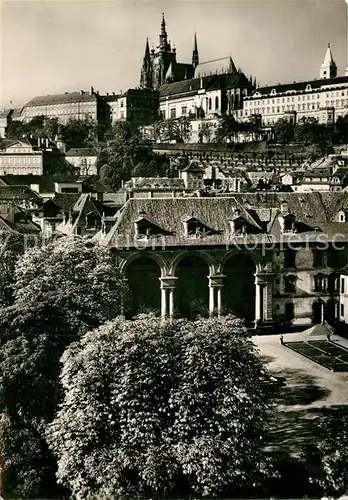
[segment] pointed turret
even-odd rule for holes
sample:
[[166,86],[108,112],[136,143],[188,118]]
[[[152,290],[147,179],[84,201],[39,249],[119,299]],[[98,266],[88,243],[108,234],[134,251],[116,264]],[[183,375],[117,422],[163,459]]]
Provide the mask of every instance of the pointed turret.
[[167,38],[166,25],[164,15],[164,13],[162,13],[161,30],[161,32],[159,36],[159,46],[162,51],[165,51],[167,48],[168,43]]
[[337,67],[333,59],[332,53],[331,50],[330,44],[329,42],[326,52],[325,57],[320,69],[320,79],[326,79],[333,78],[337,76]]
[[199,62],[199,56],[198,52],[197,39],[196,33],[195,31],[194,38],[194,43],[192,57],[192,64],[194,69],[198,66]]
[[142,69],[141,68],[140,87],[142,88],[146,88],[150,89],[153,87],[152,76],[152,63],[150,53],[148,38],[146,40],[145,54],[144,55]]

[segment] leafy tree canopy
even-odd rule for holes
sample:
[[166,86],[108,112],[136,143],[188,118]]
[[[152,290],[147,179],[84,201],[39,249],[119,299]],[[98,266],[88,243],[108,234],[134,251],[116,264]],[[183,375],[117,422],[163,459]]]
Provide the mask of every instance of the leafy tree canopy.
[[[0,402],[2,414],[6,415],[3,446],[6,467],[5,478],[7,493],[13,497],[30,498],[60,496],[55,484],[55,461],[48,449],[44,433],[46,424],[52,419],[61,398],[61,387],[59,381],[60,366],[59,360],[67,345],[88,330],[120,314],[125,287],[119,272],[107,250],[84,240],[64,237],[45,246],[28,251],[19,260],[14,270],[13,293],[13,304],[0,310]],[[28,454],[23,453],[23,437],[29,450]]]
[[262,477],[272,472],[262,450],[265,433],[265,424],[272,406],[269,378],[252,344],[246,337],[245,330],[240,321],[230,317],[192,322],[180,320],[171,325],[164,325],[154,316],[139,315],[133,322],[119,318],[87,334],[78,342],[71,345],[63,356],[62,382],[65,394],[63,403],[54,421],[48,428],[48,441],[58,460],[58,480],[68,486],[76,498],[111,498],[129,494],[132,499],[138,495],[178,496],[183,494],[216,495],[258,484]]
[[116,190],[121,187],[122,181],[127,181],[133,176],[166,176],[169,166],[167,160],[163,157],[154,153],[150,142],[144,139],[138,129],[128,122],[117,122],[109,132],[106,137],[107,141],[101,149],[98,158],[101,180],[104,184],[112,189]]

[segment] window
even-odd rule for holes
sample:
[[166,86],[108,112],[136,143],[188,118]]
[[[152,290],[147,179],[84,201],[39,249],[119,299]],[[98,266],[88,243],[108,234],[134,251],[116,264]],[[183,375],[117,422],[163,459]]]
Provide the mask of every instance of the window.
[[319,273],[314,276],[314,291],[317,292],[324,291],[325,289],[325,277],[324,275]]
[[342,294],[345,293],[345,283],[344,278],[341,278],[341,292]]
[[296,255],[296,251],[291,249],[288,249],[284,251],[284,267],[288,268],[292,268],[295,267]]
[[181,115],[186,115],[187,113],[187,106],[183,106],[181,110]]
[[322,268],[324,265],[324,259],[325,255],[324,251],[315,249],[314,251],[313,249],[313,267],[316,268]]
[[175,119],[176,117],[176,108],[171,108],[170,111],[170,118]]
[[285,293],[295,293],[296,291],[296,276],[292,275],[289,275],[285,277],[284,282],[284,289]]
[[340,304],[340,315],[343,316],[344,316],[344,304]]
[[294,317],[294,304],[292,303],[286,303],[285,306],[285,316],[288,318],[286,319],[292,320]]
[[209,110],[213,109],[212,108],[212,100],[213,99],[209,98]]
[[215,98],[215,109],[218,109],[219,107],[219,98],[217,95]]

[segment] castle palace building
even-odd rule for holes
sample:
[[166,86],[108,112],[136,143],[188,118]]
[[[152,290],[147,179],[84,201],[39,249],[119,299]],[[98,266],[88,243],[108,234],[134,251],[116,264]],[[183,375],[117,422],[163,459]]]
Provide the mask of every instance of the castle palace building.
[[256,88],[254,92],[243,100],[243,108],[236,111],[235,118],[239,121],[248,121],[254,115],[260,116],[263,126],[272,126],[281,118],[286,118],[293,122],[297,122],[304,117],[317,119],[320,124],[333,125],[339,116],[344,117],[348,111],[348,76],[337,76],[337,67],[333,59],[330,44],[328,44],[324,59],[319,70],[318,79],[262,87]]
[[140,85],[141,88],[157,90],[162,84],[166,83],[179,81],[193,78],[195,70],[199,63],[199,59],[196,34],[194,37],[194,44],[191,64],[177,62],[176,57],[176,48],[172,47],[167,35],[164,15],[162,15],[161,30],[159,37],[159,42],[157,46],[150,51],[148,39],[146,41],[145,53],[141,70]]

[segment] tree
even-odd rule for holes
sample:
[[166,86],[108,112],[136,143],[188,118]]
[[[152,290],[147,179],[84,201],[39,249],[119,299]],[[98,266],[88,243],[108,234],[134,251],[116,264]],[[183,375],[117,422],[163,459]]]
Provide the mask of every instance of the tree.
[[39,115],[32,118],[29,122],[25,123],[18,121],[11,121],[8,126],[6,132],[6,137],[12,139],[22,139],[26,137],[34,139],[43,138],[54,140],[56,135],[58,131],[58,122],[57,118],[50,118],[43,115]]
[[213,130],[212,124],[206,121],[203,121],[201,125],[198,134],[200,144],[201,143],[205,141],[205,142],[210,143],[212,138]]
[[154,136],[155,140],[162,143],[169,142],[173,142],[182,143],[186,142],[190,139],[191,133],[191,120],[187,117],[183,116],[178,118],[173,118],[159,121],[154,124]]
[[70,118],[66,124],[61,126],[61,134],[63,139],[69,148],[80,147],[84,147],[93,146],[98,140],[98,123],[90,119],[74,119]]
[[276,143],[287,144],[293,141],[294,137],[294,127],[293,123],[289,120],[285,118],[280,118],[274,125],[273,130],[274,138]]
[[309,446],[303,455],[308,468],[308,472],[311,477],[311,482],[321,487],[324,494],[332,497],[337,498],[348,493],[348,414],[347,409],[342,407],[337,409],[318,425],[318,435],[320,438],[315,445]]
[[19,260],[14,273],[13,293],[14,303],[0,311],[0,401],[2,414],[6,415],[3,440],[7,494],[24,498],[44,496],[60,496],[54,482],[56,463],[46,444],[45,427],[53,418],[62,394],[59,379],[60,368],[59,360],[67,345],[88,330],[112,319],[122,311],[122,303],[125,291],[124,281],[107,250],[84,240],[63,237],[59,240],[27,252]]
[[242,322],[234,318],[189,321],[180,320],[170,325],[151,315],[141,315],[131,322],[119,318],[87,334],[78,342],[71,345],[63,356],[62,383],[65,393],[64,400],[55,419],[47,428],[48,441],[58,460],[58,481],[69,487],[76,498],[102,498],[143,495],[154,496],[194,494],[213,496],[258,484],[265,474],[270,474],[271,470],[262,450],[266,424],[271,406],[270,378],[252,344],[247,338]]
[[232,115],[227,115],[222,117],[217,129],[215,141],[219,143],[228,141],[229,142],[233,142],[234,137],[236,133],[240,130],[240,125],[235,119]]
[[107,135],[107,141],[99,153],[98,162],[100,170],[101,181],[107,186],[114,190],[119,189],[123,181],[127,181],[133,176],[161,176],[165,175],[168,169],[168,163],[166,158],[154,153],[150,143],[142,137],[138,129],[128,122],[117,122]]

